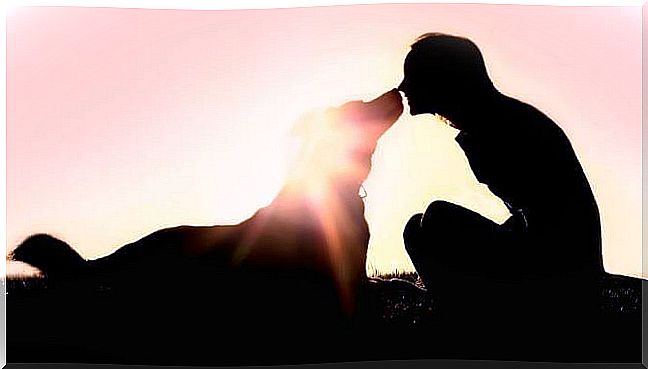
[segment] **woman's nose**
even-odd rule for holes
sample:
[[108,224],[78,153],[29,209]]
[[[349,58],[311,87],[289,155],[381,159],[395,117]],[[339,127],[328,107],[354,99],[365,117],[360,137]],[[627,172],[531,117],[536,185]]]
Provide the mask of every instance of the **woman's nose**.
[[406,81],[404,80],[398,85],[397,90],[401,92],[405,92],[404,90],[406,85]]

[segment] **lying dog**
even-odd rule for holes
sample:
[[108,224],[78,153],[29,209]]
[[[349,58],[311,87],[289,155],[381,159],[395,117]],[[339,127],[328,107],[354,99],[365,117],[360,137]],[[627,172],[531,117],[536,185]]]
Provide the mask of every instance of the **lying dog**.
[[360,187],[369,174],[372,155],[380,137],[398,118],[403,110],[400,94],[394,89],[367,103],[356,101],[306,116],[299,128],[305,142],[282,189],[270,205],[257,211],[252,217],[236,225],[203,227],[183,226],[159,230],[100,259],[86,261],[63,241],[44,234],[31,236],[13,251],[11,259],[34,265],[52,279],[59,277],[85,278],[98,275],[104,276],[105,280],[118,279],[130,281],[145,277],[150,278],[187,271],[199,264],[222,271],[263,269],[272,271],[303,270],[324,276],[333,282],[344,310],[352,312],[358,287],[366,280],[365,265],[370,231],[364,217],[364,203],[359,195]]

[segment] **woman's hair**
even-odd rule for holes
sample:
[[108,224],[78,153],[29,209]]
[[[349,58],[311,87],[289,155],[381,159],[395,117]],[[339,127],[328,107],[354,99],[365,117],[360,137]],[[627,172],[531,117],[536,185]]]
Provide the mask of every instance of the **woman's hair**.
[[412,60],[426,75],[433,76],[434,84],[443,88],[453,89],[457,91],[491,92],[495,89],[489,77],[482,53],[474,42],[466,38],[437,32],[420,35],[411,46],[411,53]]

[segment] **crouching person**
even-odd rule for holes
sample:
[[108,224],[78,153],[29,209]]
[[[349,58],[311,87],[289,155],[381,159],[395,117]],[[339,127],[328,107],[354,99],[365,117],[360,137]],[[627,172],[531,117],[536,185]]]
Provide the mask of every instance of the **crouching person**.
[[603,271],[599,211],[588,181],[567,136],[552,120],[534,107],[500,93],[489,79],[481,52],[473,42],[463,38],[436,33],[422,36],[412,47],[405,60],[404,79],[399,88],[407,97],[411,114],[438,114],[459,131],[456,140],[464,152],[477,180],[486,185],[509,209],[511,216],[505,223],[498,224],[469,209],[444,201],[431,202],[424,214],[413,215],[404,230],[405,247],[417,271],[436,300],[438,313],[457,314],[463,309],[465,318],[487,311],[493,314],[481,318],[493,320],[498,310],[502,315],[492,323],[514,326],[516,319],[522,325],[533,323],[539,326],[562,317],[560,324],[577,325],[591,317],[597,306],[596,280]]

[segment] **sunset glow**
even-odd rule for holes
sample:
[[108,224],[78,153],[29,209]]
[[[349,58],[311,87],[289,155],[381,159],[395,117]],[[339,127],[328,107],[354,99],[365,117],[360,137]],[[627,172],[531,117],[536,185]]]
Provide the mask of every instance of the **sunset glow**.
[[[555,7],[502,5],[385,4],[286,9],[217,11],[52,7],[17,7],[7,19],[7,243],[9,251],[30,234],[44,232],[65,240],[87,258],[97,258],[158,229],[183,224],[200,225],[235,224],[248,218],[260,207],[268,205],[286,183],[308,188],[317,207],[327,198],[323,175],[353,173],[356,169],[344,156],[349,145],[327,128],[326,109],[353,100],[369,100],[397,86],[402,78],[402,64],[411,43],[424,32],[439,31],[470,37],[482,49],[492,79],[503,93],[531,103],[557,122],[569,136],[594,190],[602,214],[604,262],[608,272],[641,276],[641,12],[633,8]],[[374,154],[372,170],[366,182],[365,215],[371,231],[367,268],[370,273],[413,269],[403,247],[402,232],[407,220],[437,198],[455,202],[501,223],[509,215],[502,202],[476,181],[459,146],[453,140],[458,131],[430,115],[411,117],[407,111],[381,138]],[[319,222],[328,230],[341,219],[329,219],[324,212]],[[317,136],[320,140],[304,146],[304,134]],[[337,235],[331,231],[331,245],[337,245]],[[307,111],[310,124],[302,125]]]

